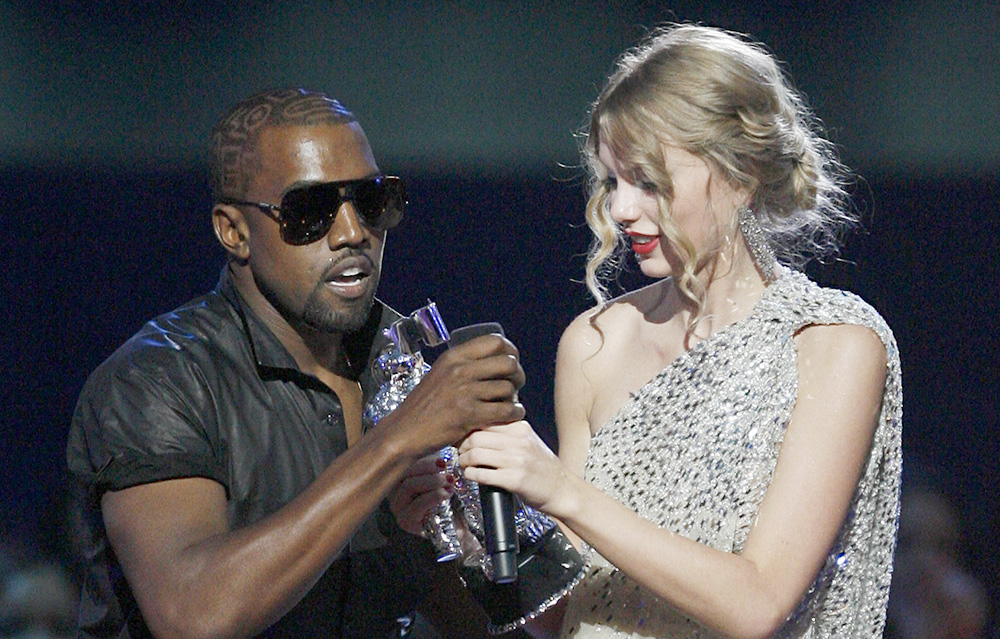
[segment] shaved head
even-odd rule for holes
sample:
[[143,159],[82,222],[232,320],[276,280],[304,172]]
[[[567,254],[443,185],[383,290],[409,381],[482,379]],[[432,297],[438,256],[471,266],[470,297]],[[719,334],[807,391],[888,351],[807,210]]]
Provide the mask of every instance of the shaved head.
[[280,89],[259,93],[236,104],[223,116],[213,131],[210,160],[212,197],[214,202],[223,197],[243,197],[259,168],[257,150],[260,134],[265,129],[284,126],[309,126],[319,124],[342,124],[356,121],[356,117],[340,103],[323,94],[302,89]]

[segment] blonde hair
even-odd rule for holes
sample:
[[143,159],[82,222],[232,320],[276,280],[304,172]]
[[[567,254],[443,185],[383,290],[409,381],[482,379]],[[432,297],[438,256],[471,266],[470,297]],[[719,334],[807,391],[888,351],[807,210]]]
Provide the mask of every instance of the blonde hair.
[[695,274],[717,254],[698,255],[694,244],[673,224],[669,212],[673,192],[671,178],[664,165],[663,145],[672,143],[705,160],[726,182],[751,194],[750,208],[756,213],[767,240],[781,262],[794,267],[837,251],[841,232],[857,223],[856,213],[848,207],[844,187],[848,172],[838,161],[832,144],[821,135],[819,125],[775,60],[762,46],[734,33],[698,25],[666,25],[620,57],[615,70],[591,108],[589,129],[582,150],[591,178],[586,220],[594,236],[586,268],[586,285],[599,304],[607,300],[607,282],[619,271],[624,251],[619,228],[609,215],[605,168],[598,158],[601,143],[607,145],[613,156],[627,168],[623,178],[634,184],[650,183],[657,188],[660,229],[685,264],[676,280],[681,292],[701,313],[704,291]]

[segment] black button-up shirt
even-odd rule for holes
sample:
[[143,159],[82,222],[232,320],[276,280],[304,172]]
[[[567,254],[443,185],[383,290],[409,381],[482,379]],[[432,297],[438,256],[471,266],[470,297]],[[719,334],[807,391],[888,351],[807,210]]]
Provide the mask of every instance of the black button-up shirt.
[[[81,637],[150,637],[106,538],[100,516],[100,497],[106,490],[118,490],[145,483],[185,477],[205,477],[219,482],[226,489],[231,527],[240,528],[270,515],[301,493],[347,446],[343,412],[338,396],[315,377],[302,372],[282,344],[242,301],[225,267],[216,290],[149,322],[91,374],[80,397],[70,429],[67,454],[69,467],[82,486],[81,504],[89,524],[83,544],[89,565],[81,606]],[[427,544],[396,529],[386,539],[371,519],[360,528],[345,551],[301,603],[261,636],[273,637],[389,637],[395,618],[409,611],[427,586],[434,555]],[[399,315],[377,302],[364,328],[346,338],[347,355],[366,402],[378,390],[369,366],[386,342],[380,331]]]

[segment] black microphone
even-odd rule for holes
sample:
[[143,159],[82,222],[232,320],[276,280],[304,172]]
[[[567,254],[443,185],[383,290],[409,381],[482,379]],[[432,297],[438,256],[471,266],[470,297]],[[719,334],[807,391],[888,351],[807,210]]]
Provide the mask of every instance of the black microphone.
[[[517,567],[518,539],[515,522],[516,502],[514,495],[507,490],[487,485],[479,485],[486,550],[491,558],[494,571],[494,583],[511,583],[517,580]],[[450,331],[449,348],[483,335],[492,334],[505,335],[502,326],[494,321],[466,326]]]

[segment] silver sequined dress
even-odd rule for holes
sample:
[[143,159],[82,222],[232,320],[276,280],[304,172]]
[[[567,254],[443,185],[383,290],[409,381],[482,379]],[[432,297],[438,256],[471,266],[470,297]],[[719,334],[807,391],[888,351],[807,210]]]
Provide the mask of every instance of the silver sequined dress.
[[[592,438],[585,473],[587,479],[652,522],[715,548],[740,553],[772,476],[786,426],[797,396],[795,331],[810,324],[855,324],[869,327],[879,335],[888,352],[888,372],[880,419],[866,466],[838,539],[817,579],[777,637],[860,639],[882,637],[896,529],[901,463],[901,373],[896,344],[888,326],[873,308],[853,294],[819,287],[801,274],[787,270],[767,289],[748,317],[714,334],[678,359],[627,400],[617,414]],[[561,636],[575,638],[704,638],[717,636],[658,599],[593,552],[590,571],[571,596]]]

